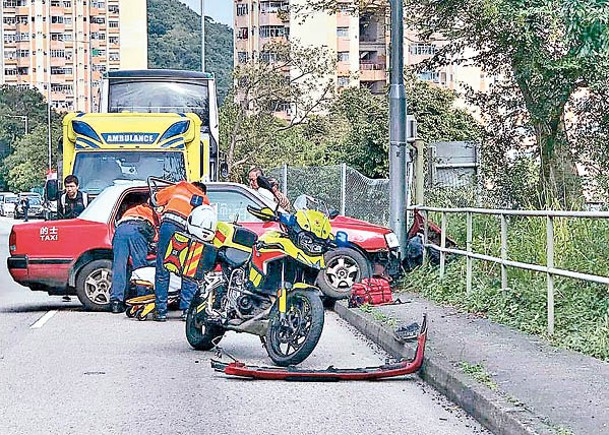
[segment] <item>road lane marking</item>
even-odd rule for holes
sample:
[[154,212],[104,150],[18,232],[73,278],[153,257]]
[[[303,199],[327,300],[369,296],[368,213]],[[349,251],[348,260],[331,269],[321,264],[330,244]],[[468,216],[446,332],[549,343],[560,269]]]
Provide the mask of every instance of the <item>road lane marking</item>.
[[51,310],[46,313],[38,320],[33,324],[32,324],[30,328],[33,329],[38,329],[40,328],[58,312],[57,310]]

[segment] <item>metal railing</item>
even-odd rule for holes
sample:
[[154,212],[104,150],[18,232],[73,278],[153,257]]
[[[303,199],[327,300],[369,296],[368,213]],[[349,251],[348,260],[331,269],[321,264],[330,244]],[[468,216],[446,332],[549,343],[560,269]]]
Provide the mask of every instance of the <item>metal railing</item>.
[[[470,294],[472,287],[472,264],[475,259],[501,264],[501,284],[502,290],[506,290],[508,286],[507,268],[512,267],[546,274],[547,288],[547,330],[549,335],[554,335],[554,277],[559,276],[577,279],[602,284],[609,285],[609,277],[556,268],[554,264],[554,218],[609,218],[609,212],[587,212],[516,210],[462,208],[409,207],[421,211],[427,223],[429,212],[441,213],[441,230],[440,245],[429,243],[428,234],[428,225],[424,226],[424,242],[425,246],[434,248],[440,251],[440,260],[439,269],[440,279],[444,278],[447,253],[466,256],[466,291]],[[511,260],[508,259],[507,243],[508,225],[507,216],[546,217],[546,265],[542,265]],[[472,251],[473,229],[473,214],[500,216],[501,238],[500,257],[477,253]],[[466,214],[466,249],[446,248],[447,214]]]

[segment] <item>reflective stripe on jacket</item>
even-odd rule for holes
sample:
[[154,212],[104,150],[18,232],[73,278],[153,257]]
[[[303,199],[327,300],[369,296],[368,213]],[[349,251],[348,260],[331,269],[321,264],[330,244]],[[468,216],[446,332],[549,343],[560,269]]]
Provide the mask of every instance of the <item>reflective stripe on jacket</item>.
[[173,214],[186,219],[194,207],[191,204],[191,200],[193,196],[197,195],[203,198],[203,204],[209,204],[209,201],[207,197],[201,190],[190,183],[185,181],[182,181],[175,185],[167,187],[157,192],[155,196],[157,205],[164,207],[163,211],[163,215],[168,214]]

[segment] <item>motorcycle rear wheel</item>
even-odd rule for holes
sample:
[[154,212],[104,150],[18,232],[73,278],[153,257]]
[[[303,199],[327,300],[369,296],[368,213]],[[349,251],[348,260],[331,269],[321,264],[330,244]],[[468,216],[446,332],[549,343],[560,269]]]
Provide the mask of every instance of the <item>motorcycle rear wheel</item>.
[[296,290],[288,295],[286,318],[285,323],[281,321],[276,303],[271,310],[269,324],[265,339],[265,347],[270,357],[276,365],[285,367],[298,364],[305,360],[312,352],[316,346],[322,333],[324,321],[324,309],[320,297],[311,291]]
[[199,296],[195,296],[190,304],[187,312],[186,325],[185,327],[187,340],[194,349],[205,351],[209,350],[215,347],[221,339],[225,333],[225,329],[218,325],[212,325],[206,324],[202,318],[204,313],[197,315],[196,312],[196,308],[205,300]]

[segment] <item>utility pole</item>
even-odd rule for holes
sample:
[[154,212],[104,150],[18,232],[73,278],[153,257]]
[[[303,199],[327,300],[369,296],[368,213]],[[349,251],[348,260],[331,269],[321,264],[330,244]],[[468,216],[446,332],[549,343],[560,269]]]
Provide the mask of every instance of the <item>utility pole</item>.
[[202,44],[201,53],[201,71],[205,73],[205,16],[205,0],[201,0],[200,4],[201,6],[201,46]]
[[390,226],[397,236],[400,243],[400,252],[403,259],[405,254],[407,241],[406,222],[407,187],[407,159],[410,158],[407,145],[407,108],[406,95],[403,74],[404,65],[403,38],[404,31],[403,16],[403,0],[390,0],[391,21],[390,74],[390,157]]

